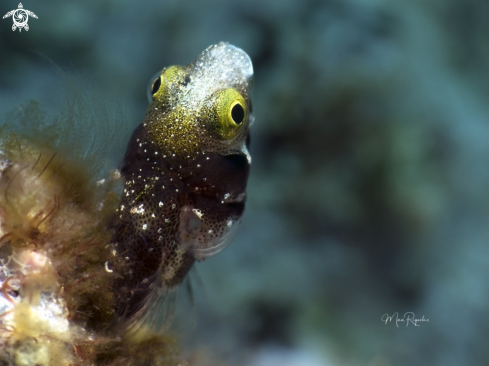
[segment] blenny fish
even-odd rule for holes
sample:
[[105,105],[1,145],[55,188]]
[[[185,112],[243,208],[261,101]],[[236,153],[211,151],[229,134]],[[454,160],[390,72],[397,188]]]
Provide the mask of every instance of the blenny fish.
[[250,93],[253,82],[253,67],[249,56],[242,50],[230,44],[221,42],[208,48],[187,66],[172,66],[164,68],[154,79],[149,89],[150,104],[143,121],[136,128],[129,142],[120,172],[124,183],[121,202],[116,214],[113,252],[126,262],[116,282],[116,314],[120,321],[132,323],[146,316],[157,300],[180,285],[195,261],[201,261],[225,248],[233,239],[245,206],[246,187],[251,161],[249,150],[249,128],[253,120]]

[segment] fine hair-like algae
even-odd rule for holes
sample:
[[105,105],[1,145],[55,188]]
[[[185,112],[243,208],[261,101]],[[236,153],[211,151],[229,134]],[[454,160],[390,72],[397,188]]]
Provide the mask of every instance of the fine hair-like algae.
[[130,132],[119,104],[112,110],[96,88],[88,86],[81,77],[71,75],[56,69],[63,86],[60,113],[53,116],[48,115],[36,101],[30,101],[16,107],[8,114],[0,135],[0,365],[178,365],[177,346],[171,337],[163,335],[147,335],[136,338],[114,333],[111,326],[114,304],[113,282],[123,268],[124,262],[115,257],[109,243],[113,235],[110,223],[120,197],[119,171],[110,169],[107,157],[121,155]]

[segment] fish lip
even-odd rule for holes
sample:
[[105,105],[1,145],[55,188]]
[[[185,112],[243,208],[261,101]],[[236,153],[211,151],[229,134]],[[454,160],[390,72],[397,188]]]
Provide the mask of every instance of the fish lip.
[[232,195],[229,193],[224,194],[224,195],[220,200],[222,204],[229,204],[244,203],[246,199],[246,192],[242,192],[236,195]]

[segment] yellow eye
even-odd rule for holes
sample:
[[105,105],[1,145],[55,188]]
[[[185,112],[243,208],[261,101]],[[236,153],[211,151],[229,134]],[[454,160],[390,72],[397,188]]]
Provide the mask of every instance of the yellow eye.
[[231,118],[236,125],[240,125],[244,120],[245,114],[244,107],[237,101],[235,101],[231,107],[230,110]]
[[159,89],[161,85],[161,76],[158,76],[153,83],[151,87],[151,94],[154,95]]
[[183,67],[178,65],[174,65],[167,68],[164,68],[163,71],[156,73],[150,81],[150,83],[148,86],[148,100],[150,103],[154,100],[161,100],[168,91],[168,86],[177,83],[181,80],[184,82],[186,81],[186,74]]
[[151,78],[148,84],[147,89],[147,95],[148,101],[150,104],[153,100],[153,97],[156,92],[160,89],[161,83],[161,77],[162,73],[163,72],[159,71]]
[[246,119],[247,108],[246,103],[242,95],[237,90],[230,88],[222,91],[218,92],[215,105],[216,121],[215,127],[219,136],[224,139],[228,140],[235,137],[240,128],[244,123]]

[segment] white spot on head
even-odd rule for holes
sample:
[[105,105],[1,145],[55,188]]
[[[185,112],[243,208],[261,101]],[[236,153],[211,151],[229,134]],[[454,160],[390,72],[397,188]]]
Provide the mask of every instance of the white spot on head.
[[141,204],[137,207],[135,207],[131,208],[130,213],[137,213],[142,215],[145,211],[144,206],[144,204]]
[[200,211],[202,210],[196,209],[195,208],[191,210],[199,217],[197,218],[201,219],[203,215],[204,214]]
[[113,272],[113,270],[109,268],[108,263],[108,261],[106,261],[105,264],[105,268],[106,272],[111,273]]

